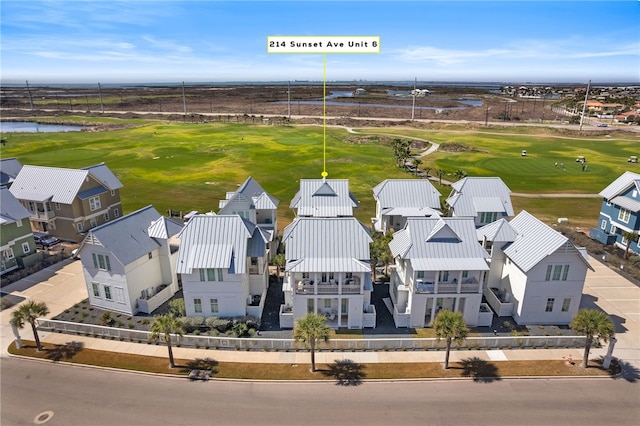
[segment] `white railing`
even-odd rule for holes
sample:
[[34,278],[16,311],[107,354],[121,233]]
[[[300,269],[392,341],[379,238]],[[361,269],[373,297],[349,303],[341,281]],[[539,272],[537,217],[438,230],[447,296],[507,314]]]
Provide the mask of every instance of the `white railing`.
[[175,294],[171,285],[169,285],[158,292],[153,296],[147,299],[137,298],[138,306],[139,311],[145,313],[149,314],[157,309],[161,305],[168,300]]
[[488,303],[493,310],[499,317],[512,316],[514,308],[514,302],[502,302],[496,295],[492,290],[487,288],[488,289],[484,289],[483,294]]
[[296,288],[296,294],[316,294],[320,295],[325,294],[360,294],[361,289],[359,284],[342,284],[342,293],[340,293],[340,286],[337,284],[309,284],[298,281]]
[[[499,349],[566,348],[584,347],[586,337],[582,336],[493,336],[489,337],[469,337],[459,346],[454,345],[453,349]],[[259,337],[247,338],[238,338],[223,336],[191,335],[178,336],[173,334],[172,341],[181,346],[218,349],[253,350],[281,350],[285,351],[303,349],[304,345],[292,339],[276,339]],[[319,345],[319,350],[363,350],[367,351],[384,350],[435,350],[444,348],[445,342],[434,338],[373,338],[371,339],[333,339]],[[57,331],[63,333],[115,339],[134,342],[145,343],[149,341],[150,332],[131,329],[125,329],[61,321],[41,318],[37,320],[39,330]]]

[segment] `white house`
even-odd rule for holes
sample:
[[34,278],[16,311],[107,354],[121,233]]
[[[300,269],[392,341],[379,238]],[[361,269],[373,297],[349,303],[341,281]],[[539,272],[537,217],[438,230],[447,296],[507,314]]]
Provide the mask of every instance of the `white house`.
[[300,179],[300,188],[290,203],[290,207],[296,211],[296,216],[301,217],[344,217],[353,216],[353,208],[358,207],[358,203],[354,196],[349,192],[349,181],[346,179]]
[[488,278],[484,295],[495,312],[502,316],[512,315],[517,324],[568,324],[579,308],[587,269],[592,269],[588,262],[585,249],[576,247],[567,237],[549,227],[526,211],[522,211],[508,223],[504,221],[478,229],[478,237],[491,252],[491,271]]
[[177,258],[178,245],[173,237],[181,230],[182,226],[162,216],[151,205],[90,230],[81,244],[78,253],[81,260],[90,303],[92,306],[133,315],[139,312],[150,313],[163,303],[168,300],[179,290],[177,278],[174,272]]
[[468,325],[477,326],[482,296],[482,285],[485,274],[489,269],[487,262],[488,254],[478,242],[473,218],[408,218],[404,229],[395,232],[389,246],[395,261],[395,265],[391,272],[390,295],[393,306],[392,314],[397,327],[422,327],[429,326],[440,309],[461,312]]
[[440,194],[428,179],[387,179],[373,188],[374,199],[376,200],[376,217],[372,219],[374,230],[385,233],[390,230],[398,230],[403,228],[408,217],[440,217]]
[[280,310],[280,327],[285,328],[293,328],[294,321],[311,311],[328,316],[328,326],[334,328],[346,327],[351,328],[375,327],[376,313],[371,301],[372,284],[369,245],[372,241],[368,230],[357,219],[350,217],[319,218],[315,217],[298,217],[284,231],[283,242],[286,246],[285,254],[286,258],[285,275],[283,284],[284,302]]
[[446,201],[449,211],[448,216],[455,217],[473,217],[477,228],[503,218],[513,217],[514,213],[510,197],[510,190],[499,177],[466,177],[452,184],[452,190]]
[[191,218],[179,235],[181,242],[176,271],[181,277],[187,316],[204,316],[232,317],[249,315],[260,318],[264,304],[268,279],[268,253],[269,233],[236,213],[235,215],[197,215]]

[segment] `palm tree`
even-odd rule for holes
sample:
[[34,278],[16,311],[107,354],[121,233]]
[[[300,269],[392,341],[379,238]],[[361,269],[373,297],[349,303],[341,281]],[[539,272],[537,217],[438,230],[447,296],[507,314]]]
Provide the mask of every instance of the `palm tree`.
[[282,267],[286,264],[286,258],[284,254],[283,253],[279,253],[273,257],[272,261],[277,267],[277,273],[278,279],[280,276],[280,271]]
[[625,253],[624,258],[628,260],[631,242],[636,241],[637,241],[638,237],[638,233],[636,232],[623,231],[622,234],[623,237],[626,241]]
[[175,368],[175,364],[171,344],[171,334],[175,334],[182,336],[183,332],[182,323],[175,318],[172,314],[165,314],[156,316],[150,326],[151,332],[150,339],[155,341],[159,339],[163,340],[167,345],[170,364],[170,368]]
[[413,167],[414,165],[415,171],[415,175],[417,175],[419,171],[419,166],[424,162],[418,157],[412,157]]
[[12,313],[11,325],[12,324],[19,328],[23,328],[26,321],[31,325],[38,352],[39,351],[43,351],[37,330],[36,320],[41,317],[46,316],[49,312],[47,305],[43,302],[37,302],[33,300],[30,300],[22,305]]
[[591,346],[594,340],[598,343],[601,339],[606,342],[615,335],[615,325],[609,316],[605,313],[596,309],[580,309],[573,318],[570,327],[578,333],[586,335],[585,349],[582,362],[581,367],[588,368],[588,359]]
[[439,179],[439,185],[442,185],[442,177],[445,173],[445,171],[441,169],[436,169],[436,173]]
[[315,359],[315,352],[316,342],[321,339],[326,342],[329,338],[330,329],[326,324],[326,317],[312,312],[297,320],[294,329],[294,339],[300,341],[305,342],[309,347],[311,355],[311,372],[316,372]]
[[436,332],[437,339],[446,338],[446,352],[444,368],[449,369],[449,358],[452,340],[459,344],[461,344],[467,336],[469,332],[469,330],[461,312],[452,312],[448,310],[441,310],[436,316],[432,325]]

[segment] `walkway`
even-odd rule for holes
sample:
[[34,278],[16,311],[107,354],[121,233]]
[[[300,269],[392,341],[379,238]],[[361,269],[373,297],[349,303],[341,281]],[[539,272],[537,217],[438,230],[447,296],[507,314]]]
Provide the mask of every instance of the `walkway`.
[[[599,307],[610,315],[616,324],[618,341],[614,355],[640,370],[640,288],[595,259],[590,259],[595,271],[588,271],[582,302],[583,307]],[[88,297],[80,262],[68,260],[8,286],[3,291],[14,295],[45,302],[51,311],[47,317],[51,318],[71,306]],[[225,362],[284,363],[296,364],[309,362],[309,354],[305,352],[228,351],[184,348],[174,348],[175,357],[183,359],[210,358]],[[348,359],[360,363],[391,362],[443,362],[443,351],[381,351],[377,352],[317,352],[317,363],[330,363],[336,360]],[[166,357],[166,347],[159,345],[139,344],[55,333],[43,332],[40,337],[44,342],[62,344],[74,341],[83,343],[84,347],[101,350]],[[571,356],[575,360],[581,357],[582,349],[544,349],[524,350],[501,350],[451,351],[451,361],[475,356],[484,360],[494,360],[561,359]],[[14,339],[8,322],[15,306],[0,312],[2,357],[8,356],[6,349]],[[592,350],[591,357],[603,356],[606,352],[606,347]],[[23,338],[33,340],[29,326],[20,331]]]

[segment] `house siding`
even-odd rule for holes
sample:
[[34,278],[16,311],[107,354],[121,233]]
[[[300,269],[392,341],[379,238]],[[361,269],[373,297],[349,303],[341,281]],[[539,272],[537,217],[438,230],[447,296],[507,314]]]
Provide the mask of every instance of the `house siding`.
[[[183,286],[183,294],[187,316],[197,316],[208,317],[212,316],[223,317],[227,317],[246,316],[247,299],[249,295],[249,283],[246,274],[230,274],[226,271],[223,272],[223,281],[200,281],[200,269],[194,269],[194,273],[181,275]],[[218,299],[218,313],[211,312],[210,299]],[[195,312],[194,299],[201,299],[202,305],[202,313]]]

